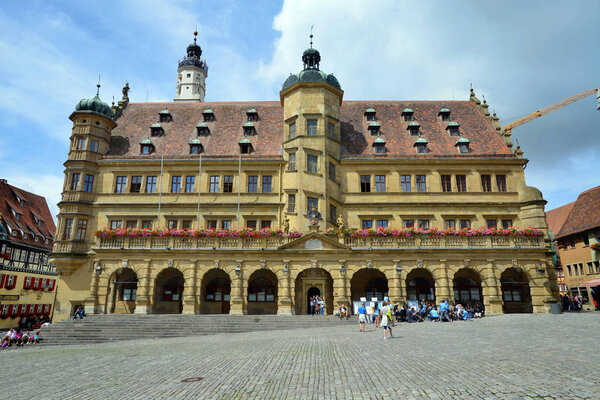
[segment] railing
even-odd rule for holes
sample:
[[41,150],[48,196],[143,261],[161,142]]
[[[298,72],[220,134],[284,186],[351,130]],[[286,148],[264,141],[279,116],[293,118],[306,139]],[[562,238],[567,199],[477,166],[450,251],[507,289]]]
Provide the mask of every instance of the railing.
[[62,202],[79,202],[90,203],[95,200],[95,194],[90,192],[70,191],[65,191],[62,196]]
[[211,249],[215,248],[220,249],[240,249],[244,248],[259,249],[275,249],[291,240],[285,237],[249,238],[227,237],[121,237],[115,237],[113,238],[99,238],[97,242],[97,248],[102,249]]
[[195,66],[204,69],[207,73],[208,71],[208,67],[205,61],[203,61],[195,57],[190,58],[186,57],[183,60],[179,61],[178,67],[180,68],[183,66]]
[[54,242],[53,253],[87,253],[89,250],[89,244],[86,242],[61,241]]

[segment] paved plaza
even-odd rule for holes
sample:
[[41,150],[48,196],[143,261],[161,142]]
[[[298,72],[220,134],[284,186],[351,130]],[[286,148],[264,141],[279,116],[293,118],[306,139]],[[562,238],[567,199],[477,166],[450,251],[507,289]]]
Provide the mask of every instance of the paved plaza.
[[510,315],[491,317],[471,322],[401,324],[394,329],[395,338],[383,341],[382,332],[369,325],[367,334],[361,334],[355,325],[341,325],[334,328],[313,328],[295,331],[272,331],[197,337],[120,342],[92,345],[62,346],[33,346],[0,352],[0,358],[4,367],[0,380],[0,398],[21,398],[26,395],[44,399],[526,399],[600,399],[600,376],[598,368],[600,313],[552,315]]

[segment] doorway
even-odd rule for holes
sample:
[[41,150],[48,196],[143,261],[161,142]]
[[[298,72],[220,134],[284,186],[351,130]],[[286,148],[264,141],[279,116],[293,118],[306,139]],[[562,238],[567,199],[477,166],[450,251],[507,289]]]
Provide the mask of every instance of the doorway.
[[319,288],[312,286],[314,287],[310,287],[307,292],[307,314],[311,314],[311,305],[310,307],[311,298],[314,296],[319,296],[321,295],[320,290]]

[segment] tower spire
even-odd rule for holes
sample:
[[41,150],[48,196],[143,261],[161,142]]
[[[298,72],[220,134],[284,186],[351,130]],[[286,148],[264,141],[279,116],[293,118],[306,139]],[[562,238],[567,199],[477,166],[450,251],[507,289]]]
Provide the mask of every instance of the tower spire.
[[314,25],[315,24],[311,25],[311,29],[309,39],[310,37],[310,47],[312,50],[313,42],[313,31]]
[[97,90],[96,97],[99,97],[99,90],[101,86],[100,81],[101,76],[99,74],[99,77],[98,82],[96,86],[97,86]]

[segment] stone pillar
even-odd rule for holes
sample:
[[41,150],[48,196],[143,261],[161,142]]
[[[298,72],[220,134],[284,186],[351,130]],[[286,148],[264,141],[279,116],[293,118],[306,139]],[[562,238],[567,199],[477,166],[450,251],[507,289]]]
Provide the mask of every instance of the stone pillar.
[[551,311],[550,304],[557,302],[552,292],[551,281],[548,276],[545,260],[540,260],[540,262],[530,266],[527,269],[530,281],[529,283],[533,309],[533,313],[550,313]]
[[388,276],[388,281],[389,295],[390,301],[394,304],[399,303],[401,306],[406,300],[406,295],[404,287],[402,283],[403,277],[403,271],[398,272],[398,267],[402,268],[401,267],[400,260],[393,260],[393,269]]
[[93,262],[92,267],[92,280],[90,288],[90,292],[84,303],[85,313],[89,315],[96,314],[100,313],[100,310],[98,298],[99,274],[95,270],[96,265]]
[[453,296],[451,296],[450,284],[450,280],[448,276],[447,263],[446,265],[447,260],[441,259],[439,265],[436,269],[433,274],[435,281],[435,300],[437,304],[441,303],[444,300],[448,300],[449,302],[453,302]]
[[339,260],[339,269],[339,276],[335,276],[338,274],[333,274],[333,303],[331,306],[334,314],[343,303],[349,310],[351,307],[350,300],[347,296],[348,279],[346,275],[346,269],[345,260]]
[[136,304],[134,314],[151,314],[150,287],[151,260],[145,259],[139,272],[137,289],[136,298]]
[[193,260],[188,268],[184,271],[184,280],[183,305],[183,309],[182,314],[194,314],[197,308],[196,299],[196,260]]
[[486,268],[483,270],[482,277],[483,277],[482,286],[483,297],[486,315],[495,315],[504,313],[502,308],[503,302],[499,279],[495,267],[493,259],[488,259]]
[[247,315],[247,305],[243,295],[243,291],[245,278],[243,272],[242,265],[244,260],[236,260],[236,265],[235,276],[232,280],[232,285],[231,289],[232,293],[230,304],[230,315]]
[[109,281],[110,287],[109,300],[107,306],[106,313],[109,314],[115,313],[114,312],[116,297],[116,283],[117,275],[115,275],[115,280],[113,280]]
[[277,281],[282,282],[279,285],[281,295],[278,298],[278,306],[277,315],[293,315],[292,302],[290,295],[290,279],[289,275],[290,273],[288,265],[289,261],[287,260],[283,260],[284,268],[282,272],[283,278]]

